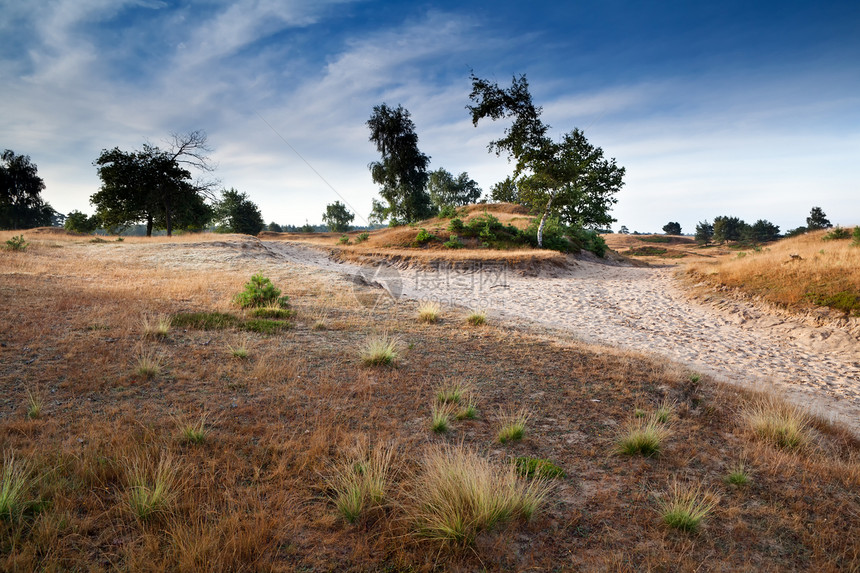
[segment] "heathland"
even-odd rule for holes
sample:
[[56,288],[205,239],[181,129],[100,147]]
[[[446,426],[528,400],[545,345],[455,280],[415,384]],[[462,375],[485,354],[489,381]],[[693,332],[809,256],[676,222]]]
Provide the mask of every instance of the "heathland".
[[[856,570],[860,563],[860,443],[850,431],[763,391],[739,388],[664,358],[577,339],[569,331],[501,318],[462,306],[393,299],[368,280],[291,261],[259,239],[232,234],[118,240],[26,231],[27,249],[0,251],[0,288],[2,292],[0,347],[0,446],[4,453],[0,503],[0,568],[7,570],[391,570]],[[371,235],[364,249],[384,249],[388,243]],[[501,254],[515,267],[525,253],[513,250]],[[345,257],[337,237],[317,237]],[[401,258],[434,250],[402,247]],[[465,262],[469,249],[451,249]]]

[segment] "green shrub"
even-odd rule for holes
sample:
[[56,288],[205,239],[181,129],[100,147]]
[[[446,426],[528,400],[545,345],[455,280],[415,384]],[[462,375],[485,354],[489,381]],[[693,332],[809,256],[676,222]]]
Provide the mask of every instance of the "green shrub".
[[429,242],[438,240],[436,236],[432,234],[425,229],[421,228],[418,233],[416,237],[414,242],[418,245],[424,245]]
[[449,240],[443,243],[443,246],[449,249],[457,249],[465,247],[463,243],[456,234],[452,234],[449,236]]
[[349,237],[346,235],[342,235],[338,240],[339,244],[346,245],[348,245],[350,241]]
[[14,236],[5,242],[6,245],[9,250],[18,251],[23,251],[28,247],[29,243],[25,241],[23,235]]
[[368,240],[369,238],[369,233],[367,232],[363,232],[356,236],[355,241],[356,244],[361,243]]
[[439,211],[438,218],[447,218],[449,219],[458,216],[458,210],[455,206],[451,205],[443,205]]
[[826,241],[835,240],[839,240],[848,239],[852,237],[851,232],[839,226],[837,226],[828,233],[822,239]]
[[245,290],[237,295],[234,300],[237,304],[243,308],[255,307],[276,306],[283,308],[289,306],[289,298],[286,296],[281,296],[281,290],[277,288],[272,284],[271,280],[259,273],[253,275],[251,279],[245,286]]
[[515,465],[519,474],[528,478],[544,478],[548,479],[565,477],[566,475],[562,468],[555,464],[547,460],[529,457],[517,457],[515,460]]
[[465,226],[462,220],[458,218],[453,218],[449,224],[448,230],[454,233],[461,233],[465,230]]

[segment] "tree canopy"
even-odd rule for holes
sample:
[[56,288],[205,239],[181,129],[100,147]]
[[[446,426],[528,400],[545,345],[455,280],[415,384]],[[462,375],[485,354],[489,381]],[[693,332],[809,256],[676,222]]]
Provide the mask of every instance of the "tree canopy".
[[369,140],[374,143],[381,156],[381,161],[369,163],[369,168],[374,182],[381,186],[380,193],[385,203],[374,200],[371,219],[379,222],[390,219],[393,224],[411,222],[427,218],[433,215],[433,208],[426,187],[429,176],[427,170],[430,158],[418,150],[418,137],[409,112],[399,104],[397,108],[392,108],[383,103],[373,108],[373,112],[367,123],[371,133]]
[[461,206],[475,203],[480,199],[482,192],[476,181],[472,180],[466,172],[460,173],[456,178],[444,168],[440,168],[430,173],[427,186],[432,204],[438,208],[446,206]]
[[145,221],[147,236],[151,236],[153,228],[164,228],[170,236],[174,228],[187,229],[203,229],[215,214],[212,207],[206,203],[205,198],[214,199],[211,192],[213,183],[192,181],[189,168],[205,171],[212,171],[206,155],[210,150],[206,144],[206,134],[196,131],[184,135],[174,134],[165,151],[147,143],[139,150],[128,152],[119,149],[103,150],[95,162],[102,184],[99,191],[91,196],[90,202],[96,207],[98,216],[106,228],[123,228]]
[[809,231],[830,228],[833,226],[826,216],[822,209],[819,207],[813,207],[811,210],[810,215],[807,219],[807,228]]
[[537,233],[537,244],[542,246],[543,231],[548,217],[555,212],[563,223],[580,228],[606,228],[616,220],[608,213],[617,200],[614,196],[623,185],[624,168],[617,166],[615,159],[605,160],[602,149],[589,143],[582,131],[576,128],[562,136],[561,141],[555,141],[548,136],[549,126],[540,119],[542,108],[534,106],[525,75],[514,77],[510,89],[502,89],[496,84],[472,75],[472,91],[469,98],[476,104],[467,106],[475,126],[484,118],[495,120],[510,118],[513,122],[504,132],[504,136],[488,144],[488,149],[498,155],[505,153],[515,161],[514,179],[517,185],[519,202],[542,214]]
[[670,235],[681,235],[682,231],[682,228],[679,222],[670,222],[665,225],[662,228],[665,234]]
[[256,235],[264,229],[265,225],[262,215],[257,205],[249,199],[246,193],[241,193],[235,189],[223,190],[221,199],[215,209],[215,215],[219,222],[218,231],[223,232]]
[[19,229],[53,225],[56,215],[54,209],[42,199],[41,193],[45,188],[44,180],[38,176],[37,167],[27,155],[18,155],[8,148],[0,156],[0,229]]
[[327,205],[326,210],[322,217],[323,222],[328,226],[329,230],[335,232],[345,232],[349,230],[351,222],[354,220],[355,215],[348,211],[347,207],[339,201],[336,201],[332,204]]

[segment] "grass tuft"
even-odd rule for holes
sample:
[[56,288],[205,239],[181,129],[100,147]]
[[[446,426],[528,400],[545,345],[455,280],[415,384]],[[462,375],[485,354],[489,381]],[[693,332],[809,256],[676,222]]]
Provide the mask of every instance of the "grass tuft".
[[626,425],[624,431],[618,438],[616,442],[616,452],[620,454],[631,455],[639,454],[648,457],[659,455],[664,441],[670,434],[668,427],[662,424],[653,417],[649,419],[643,418],[634,418]]
[[661,424],[665,424],[669,422],[675,410],[676,404],[667,398],[665,398],[658,407],[654,415],[654,419]]
[[290,328],[290,324],[282,321],[263,318],[248,319],[242,326],[244,330],[261,334],[274,334]]
[[412,515],[419,534],[423,537],[449,544],[463,546],[473,544],[478,534],[491,530],[498,525],[516,518],[530,519],[543,504],[551,488],[550,484],[541,478],[528,483],[519,479],[512,464],[501,465],[490,462],[464,446],[431,447],[424,458],[421,472],[413,489],[414,503]]
[[470,392],[470,385],[458,382],[454,382],[454,383],[441,388],[437,392],[437,401],[444,403],[450,403],[459,404]]
[[667,497],[658,501],[659,511],[664,522],[671,527],[689,533],[694,533],[698,530],[703,519],[712,512],[718,502],[718,497],[710,492],[704,491],[698,486],[692,488],[683,486],[675,482]]
[[209,432],[209,430],[206,426],[208,415],[205,411],[195,423],[177,419],[177,425],[179,432],[181,441],[188,444],[200,445],[204,443]]
[[348,522],[353,523],[368,509],[382,505],[385,499],[392,469],[393,448],[377,448],[370,452],[363,446],[359,446],[354,453],[333,467],[332,476],[327,480],[332,492],[331,498],[338,510]]
[[486,324],[487,318],[486,311],[482,310],[474,310],[466,317],[466,321],[470,324],[474,326],[480,326]]
[[499,418],[500,428],[497,435],[500,443],[504,444],[510,441],[517,441],[522,439],[525,433],[525,429],[529,416],[525,409],[521,409],[516,412],[506,413],[502,413]]
[[441,310],[441,307],[438,302],[432,301],[425,301],[418,308],[418,321],[424,323],[436,323],[439,319],[439,314]]
[[562,468],[548,460],[530,457],[517,457],[514,462],[519,474],[527,478],[543,478],[547,479],[562,478],[567,475]]
[[743,462],[739,462],[736,466],[731,469],[724,479],[727,484],[739,487],[747,485],[750,481],[749,471],[748,473]]
[[177,476],[177,468],[173,459],[169,454],[162,454],[153,468],[151,462],[136,460],[126,463],[127,490],[127,499],[133,515],[141,521],[152,521],[169,514],[176,496]]
[[810,441],[810,416],[798,406],[772,398],[761,400],[747,408],[744,414],[744,418],[749,428],[761,439],[783,449],[796,449],[802,447]]
[[190,328],[202,330],[220,330],[238,326],[241,321],[235,316],[227,313],[215,312],[194,312],[190,313],[181,313],[175,314],[172,318],[173,327],[182,328]]
[[34,393],[27,389],[27,415],[29,419],[37,419],[41,417],[43,405],[43,399],[41,393]]
[[167,336],[172,325],[172,320],[170,316],[166,315],[160,315],[153,317],[148,315],[144,315],[141,321],[144,338],[163,338]]
[[460,408],[455,417],[459,420],[472,420],[477,418],[478,411],[471,394],[463,406]]
[[16,460],[12,451],[4,454],[2,475],[0,473],[0,519],[15,520],[23,513],[26,507],[25,497],[29,489],[30,481],[29,477],[31,472],[29,463]]
[[162,356],[157,353],[154,349],[141,349],[138,353],[136,361],[136,373],[145,379],[151,379],[157,376],[161,373],[163,360]]
[[400,345],[398,339],[385,335],[368,337],[360,349],[360,357],[363,364],[369,366],[392,366],[396,365],[399,359],[399,353],[398,349]]
[[434,403],[431,407],[431,429],[437,433],[446,433],[450,428],[451,419],[453,412],[453,405],[448,403],[443,402],[441,403]]

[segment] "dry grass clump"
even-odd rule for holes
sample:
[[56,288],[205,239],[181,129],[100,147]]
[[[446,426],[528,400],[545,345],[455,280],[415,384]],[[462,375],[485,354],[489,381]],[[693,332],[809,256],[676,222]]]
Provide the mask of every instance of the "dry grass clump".
[[537,479],[527,482],[519,479],[514,464],[503,465],[492,463],[472,450],[462,446],[440,446],[430,448],[425,455],[413,491],[414,498],[411,516],[421,537],[456,545],[472,545],[479,534],[513,519],[530,519],[545,502],[552,486],[545,480]]
[[41,393],[37,391],[35,393],[28,389],[27,392],[27,417],[30,419],[37,419],[41,417],[44,401]]
[[204,412],[197,421],[190,421],[177,418],[176,423],[180,438],[184,443],[199,445],[204,443],[209,432],[207,424],[208,413]]
[[500,443],[505,444],[508,442],[521,440],[525,434],[526,425],[530,417],[529,412],[525,409],[520,409],[516,411],[500,413],[498,420],[499,428],[497,436]]
[[162,355],[154,349],[140,348],[137,354],[136,361],[136,373],[144,379],[151,379],[157,377],[161,372],[164,360]]
[[31,472],[30,463],[16,459],[13,452],[9,451],[4,453],[2,474],[0,474],[0,519],[16,520],[23,512],[26,504],[25,498],[30,487],[30,478]]
[[655,416],[650,417],[635,417],[627,423],[623,430],[616,440],[616,452],[620,454],[631,455],[639,454],[647,457],[658,456],[662,450],[665,441],[671,434],[670,428],[659,421]]
[[149,338],[163,338],[167,336],[172,325],[172,317],[168,315],[158,315],[156,316],[144,315],[141,321],[142,329],[144,337]]
[[689,533],[695,533],[699,528],[703,519],[711,513],[719,501],[718,496],[711,492],[704,490],[699,486],[692,487],[683,485],[675,481],[666,496],[658,500],[659,512],[664,523],[670,527]]
[[365,445],[356,446],[355,451],[331,467],[331,475],[327,480],[331,492],[331,498],[340,513],[348,522],[353,523],[369,509],[383,505],[390,483],[394,451],[393,447],[380,447],[369,449]]
[[434,301],[425,301],[418,308],[418,321],[424,323],[436,323],[439,319],[439,314],[441,310],[441,307],[439,303]]
[[487,318],[487,313],[483,310],[477,309],[472,311],[466,316],[466,321],[470,324],[474,326],[480,326],[486,324]]
[[756,436],[780,448],[787,449],[797,449],[802,447],[810,441],[810,425],[811,417],[806,411],[795,405],[773,397],[767,397],[757,401],[746,408],[743,413],[743,417],[747,425]]
[[369,366],[392,366],[396,365],[399,359],[400,355],[399,349],[400,343],[398,339],[387,335],[375,335],[367,337],[360,349],[360,357],[363,364]]
[[127,499],[129,508],[134,516],[139,520],[145,522],[159,519],[166,516],[171,512],[175,499],[179,493],[178,488],[178,465],[170,454],[163,453],[156,461],[144,458],[126,460],[125,469],[127,484]]

